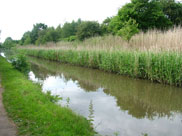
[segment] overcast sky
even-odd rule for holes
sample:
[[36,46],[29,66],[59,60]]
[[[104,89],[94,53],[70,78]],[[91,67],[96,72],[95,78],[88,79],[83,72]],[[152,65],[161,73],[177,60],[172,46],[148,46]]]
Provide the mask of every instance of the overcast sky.
[[1,43],[7,37],[11,37],[14,39],[19,39],[22,37],[23,33],[33,28],[33,24],[38,23],[44,23],[48,25],[48,26],[52,26],[56,27],[60,24],[64,24],[65,21],[70,22],[73,20],[78,20],[76,19],[80,18],[83,20],[92,20],[101,22],[106,18],[117,14],[118,8],[119,8],[126,3],[130,2],[130,0],[0,0],[0,21],[1,39]]

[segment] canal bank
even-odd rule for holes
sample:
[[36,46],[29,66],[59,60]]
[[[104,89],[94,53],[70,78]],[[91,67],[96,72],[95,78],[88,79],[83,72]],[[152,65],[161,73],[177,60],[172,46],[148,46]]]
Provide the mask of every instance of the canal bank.
[[0,57],[0,73],[2,80],[2,85],[4,89],[3,98],[5,108],[9,115],[13,120],[17,126],[18,130],[18,134],[23,135],[30,136],[34,135],[35,136],[55,136],[60,135],[69,136],[73,135],[91,136],[95,133],[92,128],[90,122],[80,115],[76,114],[66,107],[62,107],[56,104],[51,101],[53,97],[47,94],[42,93],[40,85],[34,83],[28,80],[27,77],[13,68],[10,63],[9,63],[2,57]]

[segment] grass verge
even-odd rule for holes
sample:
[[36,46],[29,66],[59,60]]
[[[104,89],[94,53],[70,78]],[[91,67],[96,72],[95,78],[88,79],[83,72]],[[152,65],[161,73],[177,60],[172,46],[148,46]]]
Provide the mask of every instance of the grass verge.
[[113,72],[118,74],[125,75],[138,78],[146,79],[157,82],[162,83],[178,86],[182,87],[182,54],[177,52],[166,52],[168,51],[163,52],[159,52],[129,51],[108,51],[110,52],[104,51],[87,51],[81,50],[83,51],[73,50],[64,50],[42,49],[29,49],[23,48],[25,49],[17,49],[21,52],[24,52],[29,55],[49,60],[57,61],[65,63],[69,63],[75,65],[83,66],[88,67],[100,69],[106,71]]
[[19,135],[34,136],[89,136],[94,135],[94,132],[88,120],[87,120],[81,116],[74,113],[69,109],[65,107],[61,107],[55,104],[50,101],[50,97],[42,93],[40,85],[33,83],[27,79],[24,75],[13,68],[10,63],[7,62],[4,58],[0,57],[0,75],[2,79],[2,85],[4,89],[3,98],[3,102],[5,107],[8,114],[14,121],[18,127]]

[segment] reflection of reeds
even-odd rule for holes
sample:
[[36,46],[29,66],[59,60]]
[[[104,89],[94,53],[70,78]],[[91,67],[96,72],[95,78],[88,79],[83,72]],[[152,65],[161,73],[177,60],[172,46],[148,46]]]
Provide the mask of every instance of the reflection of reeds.
[[38,46],[28,46],[25,48],[50,49],[58,49],[67,50],[71,49],[78,50],[105,50],[109,51],[118,50],[131,50],[150,51],[181,51],[182,47],[182,28],[178,27],[177,27],[164,32],[157,30],[151,30],[147,32],[146,33],[142,32],[132,37],[132,38],[129,43],[125,41],[120,37],[111,35],[102,37],[96,37],[88,39],[82,42],[64,42],[62,41],[58,43],[47,43],[46,45]]

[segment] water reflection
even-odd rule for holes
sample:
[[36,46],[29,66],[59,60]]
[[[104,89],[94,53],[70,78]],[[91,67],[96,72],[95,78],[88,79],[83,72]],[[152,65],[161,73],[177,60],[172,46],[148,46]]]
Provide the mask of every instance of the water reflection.
[[[93,122],[94,126],[99,133],[111,135],[117,131],[121,135],[131,136],[135,135],[139,136],[143,133],[147,133],[152,136],[168,136],[172,135],[177,136],[181,136],[182,134],[181,127],[182,129],[182,89],[180,88],[167,86],[158,84],[154,84],[144,80],[138,80],[120,76],[99,71],[85,68],[75,67],[68,65],[64,65],[52,62],[30,58],[30,60],[32,63],[32,74],[36,77],[30,76],[31,79],[42,84],[43,91],[50,90],[55,95],[59,95],[64,98],[65,98],[61,104],[66,104],[66,98],[70,98],[69,107],[75,111],[87,117],[90,115],[89,109],[92,107],[94,112],[93,113]],[[88,106],[91,102],[93,106]]]
[[2,52],[0,52],[0,56],[4,57],[5,59],[5,54]]

